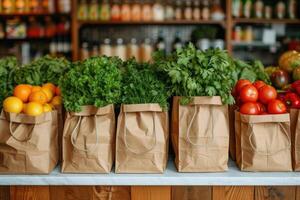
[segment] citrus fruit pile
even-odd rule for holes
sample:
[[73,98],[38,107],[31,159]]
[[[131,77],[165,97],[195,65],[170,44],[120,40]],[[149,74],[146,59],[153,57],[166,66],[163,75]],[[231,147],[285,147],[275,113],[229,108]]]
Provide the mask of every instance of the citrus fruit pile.
[[3,107],[4,111],[11,113],[22,113],[26,114],[30,116],[38,116],[42,114],[47,112],[51,112],[54,107],[62,104],[60,89],[51,83],[47,83],[41,86],[34,86],[26,84],[20,84],[15,87],[13,92],[13,96],[6,98],[3,103]]

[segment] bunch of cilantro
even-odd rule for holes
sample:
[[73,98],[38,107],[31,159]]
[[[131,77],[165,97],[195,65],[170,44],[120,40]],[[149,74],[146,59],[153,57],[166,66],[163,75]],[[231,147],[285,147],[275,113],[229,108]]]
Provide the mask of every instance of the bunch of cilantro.
[[138,63],[133,59],[132,59],[124,63],[122,70],[122,87],[121,102],[125,104],[136,104],[155,103],[159,104],[163,110],[168,110],[168,102],[169,94],[165,84],[158,77],[156,72],[152,68],[151,64],[147,63]]
[[67,111],[74,112],[80,112],[82,106],[89,105],[93,105],[97,107],[101,107],[105,106],[109,104],[113,104],[118,103],[120,99],[121,89],[121,76],[120,67],[122,66],[122,62],[119,58],[102,56],[103,57],[93,57],[78,63],[74,63],[72,69],[61,78],[59,84],[60,88],[61,88],[64,105]]
[[234,104],[234,99],[231,92],[237,79],[236,69],[232,59],[227,52],[219,49],[211,49],[204,51],[197,50],[191,43],[185,47],[178,50],[169,56],[163,57],[156,55],[154,58],[155,62],[154,64],[157,71],[161,73],[160,78],[166,82],[173,95],[183,97],[181,103],[184,104],[188,104],[192,96],[220,96],[224,104]]
[[49,56],[46,56],[39,58],[21,68],[16,72],[15,77],[14,79],[16,84],[22,84],[41,85],[49,82],[54,84],[57,85],[60,77],[64,75],[70,68],[71,65],[69,61],[64,58],[54,58]]
[[0,59],[0,102],[0,110],[2,107],[2,103],[5,98],[12,95],[12,93],[14,85],[14,77],[16,72],[19,67],[17,60],[15,57],[5,57],[7,58]]

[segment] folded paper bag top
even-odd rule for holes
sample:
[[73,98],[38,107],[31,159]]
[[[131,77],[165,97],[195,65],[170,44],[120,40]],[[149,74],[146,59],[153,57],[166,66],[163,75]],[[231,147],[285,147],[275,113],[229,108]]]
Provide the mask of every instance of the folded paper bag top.
[[160,105],[158,104],[122,104],[121,109],[123,110],[121,111],[125,113],[136,112],[163,112],[163,111]]
[[81,116],[85,117],[92,116],[97,115],[95,116],[106,115],[112,113],[114,109],[114,106],[111,104],[108,105],[103,107],[98,108],[94,106],[90,105],[80,107],[83,109],[79,112],[70,112],[70,115],[73,116]]
[[44,114],[37,116],[31,116],[24,114],[8,113],[4,111],[1,112],[1,116],[0,117],[1,119],[9,121],[9,122],[27,124],[39,124],[51,121],[52,120],[54,115],[57,115],[57,111],[55,110],[51,111],[53,112],[42,113]]

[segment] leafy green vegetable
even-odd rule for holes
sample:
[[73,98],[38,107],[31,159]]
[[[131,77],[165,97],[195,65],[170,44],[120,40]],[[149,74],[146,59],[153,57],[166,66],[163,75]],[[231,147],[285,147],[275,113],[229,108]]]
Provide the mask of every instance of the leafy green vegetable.
[[133,104],[154,103],[158,103],[164,110],[168,110],[168,96],[169,98],[168,92],[164,83],[158,79],[157,75],[154,70],[151,69],[151,64],[147,63],[139,64],[133,59],[124,63],[123,73],[122,80],[122,87],[121,102],[125,104]]
[[49,56],[45,56],[40,58],[21,68],[16,72],[15,79],[16,84],[22,84],[41,85],[45,83],[50,82],[56,85],[58,84],[58,79],[62,76],[69,70],[70,66],[70,62],[63,58],[53,58]]
[[162,73],[161,78],[166,81],[173,95],[188,97],[180,103],[185,104],[189,102],[190,97],[197,96],[221,96],[222,102],[225,104],[234,104],[234,99],[231,94],[231,91],[237,79],[235,68],[233,61],[226,51],[218,49],[211,49],[204,51],[197,50],[191,43],[183,49],[179,49],[174,53],[166,58],[156,55],[154,58],[155,62],[155,66],[158,72]]
[[263,64],[262,65],[261,61],[256,60],[249,64],[243,61],[239,60],[235,60],[234,63],[235,63],[238,76],[238,79],[247,79],[253,82],[257,80],[261,80],[269,84],[272,84],[268,75],[265,71]]
[[119,102],[121,85],[121,73],[119,69],[122,64],[121,60],[115,57],[108,57],[104,56],[102,57],[94,57],[86,60],[82,62],[74,63],[74,67],[63,77],[62,76],[59,82],[59,85],[62,91],[62,95],[65,108],[69,111],[77,112],[81,112],[81,106],[88,105],[94,105],[97,107],[101,107],[105,106],[109,104],[114,104]]
[[8,57],[6,58],[0,59],[0,81],[1,79],[0,86],[0,110],[2,107],[2,103],[5,98],[12,95],[12,93],[14,85],[13,78],[15,75],[15,73],[19,66],[18,65],[17,59],[14,57]]

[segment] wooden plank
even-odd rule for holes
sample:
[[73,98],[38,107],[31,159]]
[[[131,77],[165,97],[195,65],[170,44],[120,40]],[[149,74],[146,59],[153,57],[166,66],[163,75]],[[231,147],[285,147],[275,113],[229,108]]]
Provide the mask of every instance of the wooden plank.
[[121,200],[119,199],[126,200],[131,200],[131,188],[129,187],[120,187],[116,186],[112,187],[108,186],[104,187],[95,186],[97,187],[93,187],[93,191],[92,198],[94,200],[107,200],[105,199],[114,200]]
[[169,186],[135,186],[131,187],[131,200],[171,200],[171,187]]
[[88,186],[51,186],[50,189],[50,200],[90,200],[93,192],[92,187]]
[[296,187],[291,186],[289,187],[278,187],[268,186],[265,186],[261,187],[255,187],[255,200],[292,200],[296,199]]
[[294,199],[299,200],[300,200],[300,187],[298,187],[300,186],[296,187],[296,198]]
[[212,187],[205,187],[189,186],[191,187],[185,186],[175,186],[177,187],[172,187],[172,200],[200,200],[198,199],[205,200],[211,200],[211,197]]
[[10,200],[50,200],[49,186],[11,186],[10,189]]
[[1,186],[0,189],[0,200],[10,200],[10,188],[7,186]]
[[212,194],[213,198],[211,199],[216,200],[253,200],[254,198],[254,187],[250,186],[243,187],[231,186],[219,186],[217,187],[213,187],[213,192]]

